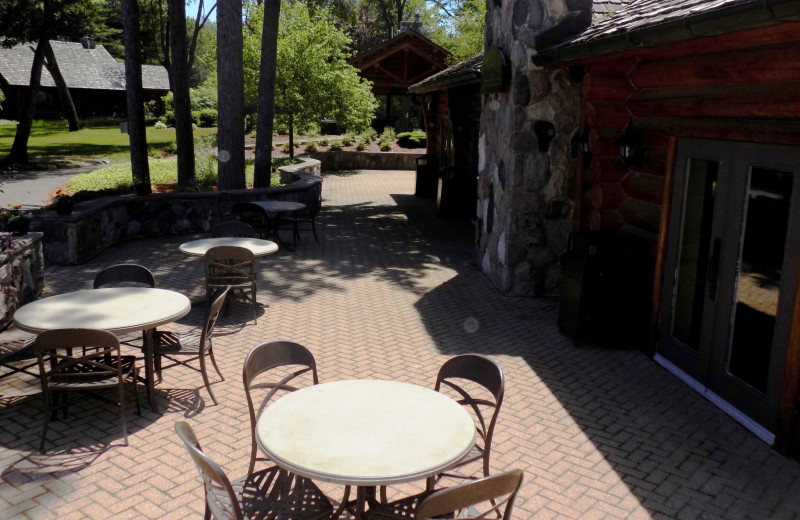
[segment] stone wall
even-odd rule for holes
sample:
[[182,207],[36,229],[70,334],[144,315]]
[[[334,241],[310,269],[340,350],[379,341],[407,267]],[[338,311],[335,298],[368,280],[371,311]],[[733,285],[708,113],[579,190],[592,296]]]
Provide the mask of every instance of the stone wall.
[[496,47],[507,57],[511,70],[510,84],[505,91],[484,96],[479,145],[478,220],[477,241],[482,269],[504,293],[514,295],[544,295],[558,292],[563,276],[558,257],[566,248],[572,223],[576,161],[571,155],[570,142],[580,124],[580,85],[572,82],[567,70],[545,70],[531,63],[537,41],[561,37],[559,31],[568,30],[591,13],[584,8],[591,1],[571,0],[507,0],[500,3],[489,2],[485,38],[486,48]]
[[27,303],[36,300],[44,289],[44,267],[42,241],[42,233],[32,232],[23,237],[11,238],[12,246],[7,250],[0,253],[0,330],[8,326],[13,319],[13,315],[18,308]]
[[361,169],[376,170],[412,170],[416,168],[415,158],[420,154],[413,153],[369,152],[335,151],[311,152],[311,157],[321,162],[322,171],[355,170]]
[[49,263],[75,265],[82,263],[110,247],[124,240],[163,235],[207,232],[220,222],[233,219],[232,207],[235,202],[272,199],[317,204],[322,186],[322,178],[316,175],[320,170],[320,161],[306,159],[300,163],[280,168],[283,186],[267,188],[220,191],[160,193],[146,196],[126,195],[101,198],[77,204],[71,215],[58,215],[52,210],[41,210],[34,213],[32,229],[44,233],[44,255]]

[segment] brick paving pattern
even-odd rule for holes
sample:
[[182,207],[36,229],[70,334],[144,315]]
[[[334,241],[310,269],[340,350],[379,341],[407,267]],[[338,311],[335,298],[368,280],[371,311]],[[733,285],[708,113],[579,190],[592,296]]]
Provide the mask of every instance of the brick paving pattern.
[[[67,421],[52,422],[46,454],[38,453],[42,407],[36,384],[12,377],[0,380],[0,518],[201,518],[204,505],[199,477],[173,430],[175,421],[189,421],[207,451],[234,478],[246,471],[250,444],[248,420],[240,373],[244,356],[254,344],[279,337],[303,343],[316,355],[321,381],[355,378],[395,379],[432,387],[439,365],[451,356],[470,351],[489,355],[502,365],[507,378],[506,398],[498,423],[491,468],[523,468],[525,479],[514,518],[559,519],[627,518],[800,519],[800,463],[782,457],[638,351],[575,346],[556,329],[557,303],[548,300],[503,297],[475,267],[470,225],[433,219],[432,202],[413,197],[413,172],[366,172],[325,176],[324,209],[318,221],[322,245],[306,234],[295,252],[285,251],[261,259],[258,300],[266,306],[255,327],[249,305],[234,302],[229,316],[221,318],[215,348],[225,382],[210,373],[220,405],[213,406],[197,373],[181,367],[166,371],[157,391],[163,411],[157,415],[144,406],[141,417],[130,411],[130,446],[123,447],[117,413],[91,401],[76,406]],[[48,295],[88,287],[100,268],[119,262],[138,262],[153,270],[159,287],[181,291],[195,299],[202,298],[202,260],[178,253],[177,245],[193,237],[182,236],[126,242],[81,266],[50,268],[47,273]],[[189,329],[201,325],[203,308],[199,307],[170,329]],[[0,334],[0,341],[12,341],[21,334],[12,330]],[[343,491],[335,486],[322,486],[334,499]]]

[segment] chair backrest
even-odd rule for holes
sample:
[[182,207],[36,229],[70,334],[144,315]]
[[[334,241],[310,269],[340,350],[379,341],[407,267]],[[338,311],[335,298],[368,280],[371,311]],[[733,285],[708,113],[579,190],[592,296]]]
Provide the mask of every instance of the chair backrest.
[[[476,427],[479,438],[483,441],[484,459],[484,466],[487,471],[492,438],[497,418],[502,404],[504,393],[504,377],[501,367],[491,359],[485,356],[474,354],[465,354],[450,359],[443,364],[438,374],[434,389],[442,392],[442,386],[448,387],[459,395],[457,402],[469,408],[473,412],[478,422]],[[470,395],[460,380],[470,381],[484,387],[493,396],[493,401]]]
[[230,288],[224,288],[216,297],[210,306],[207,314],[205,320],[201,334],[201,344],[204,348],[208,346],[214,333],[216,323],[228,292]]
[[188,423],[182,421],[175,424],[175,429],[179,437],[183,442],[202,479],[205,492],[207,511],[211,513],[216,520],[240,520],[244,518],[242,510],[230,481],[220,466],[203,453],[197,437]]
[[[297,390],[296,380],[304,374],[311,373],[311,384],[315,385],[319,383],[315,359],[312,353],[302,345],[287,341],[276,340],[264,342],[254,347],[248,354],[244,362],[242,376],[249,411],[251,430],[251,456],[250,473],[254,466],[256,449],[255,430],[258,418],[271,400],[279,392],[291,392]],[[259,376],[269,371],[282,367],[292,367],[296,369],[284,371],[283,378],[272,380],[262,380]],[[257,409],[254,404],[252,390],[267,390]],[[253,382],[258,378],[259,382]]]
[[229,221],[218,224],[211,232],[211,236],[216,238],[219,237],[240,237],[255,238],[257,235],[252,226],[242,221]]
[[501,518],[507,520],[511,518],[513,504],[523,479],[523,472],[517,469],[504,473],[487,477],[450,488],[441,490],[425,498],[417,508],[415,516],[417,520],[427,520],[453,513],[458,514],[454,518],[467,519]]
[[96,275],[93,284],[93,288],[96,289],[109,285],[136,283],[142,284],[151,287],[155,287],[155,280],[153,275],[146,267],[135,264],[117,264],[104,269]]
[[[122,364],[116,361],[120,358],[120,345],[116,336],[107,331],[91,329],[56,329],[41,333],[36,339],[36,348],[43,392],[47,392],[51,384],[65,383],[71,380],[85,379],[87,373],[99,378],[116,377],[122,378]],[[49,364],[44,360],[49,359]]]
[[265,221],[265,213],[259,206],[246,202],[238,202],[233,204],[233,213],[236,219],[248,223],[252,222],[261,223]]
[[206,276],[207,282],[213,281],[216,284],[225,284],[226,280],[232,283],[241,283],[242,280],[246,279],[251,281],[255,279],[255,257],[252,251],[246,248],[235,246],[217,246],[209,249],[205,254]]

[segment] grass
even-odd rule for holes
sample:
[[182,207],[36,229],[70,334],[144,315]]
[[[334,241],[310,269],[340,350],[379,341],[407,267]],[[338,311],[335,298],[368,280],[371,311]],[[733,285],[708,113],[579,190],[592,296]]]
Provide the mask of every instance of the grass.
[[[121,163],[98,169],[88,173],[75,176],[67,184],[65,192],[72,194],[79,192],[117,190],[122,192],[127,191],[132,191],[132,180],[130,163]],[[154,159],[149,159],[151,184],[173,185],[177,183],[177,159]],[[252,187],[254,174],[254,160],[247,160],[245,168],[246,183],[248,187]],[[285,165],[289,163],[288,159],[274,159],[272,164],[276,167]],[[273,173],[271,180],[271,186],[280,185],[280,177],[278,173]]]
[[[69,132],[67,121],[34,121],[28,144],[29,157],[31,161],[46,158],[85,158],[108,157],[115,163],[129,160],[130,155],[128,135],[120,132],[118,119],[104,119],[102,120],[86,120],[84,128],[77,132]],[[172,153],[175,148],[175,129],[158,130],[151,126],[146,129],[149,152],[154,153],[161,151]],[[0,159],[8,154],[11,148],[16,130],[16,125],[0,125]],[[196,129],[195,136],[214,135],[216,129]]]

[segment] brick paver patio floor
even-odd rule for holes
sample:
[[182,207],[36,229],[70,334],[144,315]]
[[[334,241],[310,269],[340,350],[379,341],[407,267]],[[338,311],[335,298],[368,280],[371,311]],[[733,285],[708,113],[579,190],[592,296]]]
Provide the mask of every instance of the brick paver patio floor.
[[[219,405],[212,405],[198,374],[180,367],[166,372],[157,392],[165,410],[160,415],[143,408],[141,418],[131,412],[130,446],[124,448],[115,410],[98,413],[93,401],[73,412],[67,421],[52,423],[46,454],[37,453],[43,409],[35,387],[12,377],[0,381],[0,518],[201,518],[203,509],[200,479],[173,430],[175,421],[188,421],[195,429],[205,449],[233,478],[245,472],[250,443],[247,413],[240,373],[245,354],[257,343],[277,337],[306,344],[317,358],[321,381],[355,378],[386,378],[432,386],[440,364],[450,356],[471,351],[489,355],[503,366],[508,384],[494,442],[493,471],[522,467],[526,476],[514,517],[543,519],[636,518],[800,518],[800,464],[778,454],[638,351],[573,346],[555,327],[557,308],[555,301],[501,296],[475,266],[471,226],[433,219],[431,201],[413,198],[413,172],[366,172],[324,177],[324,211],[319,219],[321,246],[307,234],[295,252],[284,251],[262,259],[258,300],[267,305],[254,326],[250,306],[235,302],[228,317],[222,317],[215,350],[226,381],[212,378]],[[50,268],[47,273],[48,295],[88,287],[100,268],[119,262],[138,262],[154,270],[158,285],[201,298],[202,261],[179,253],[176,246],[192,237],[170,237],[123,243],[81,266]],[[171,329],[199,326],[204,308],[199,307]],[[0,334],[0,341],[10,341],[19,334],[12,330]],[[324,489],[335,498],[342,490],[327,485]]]

